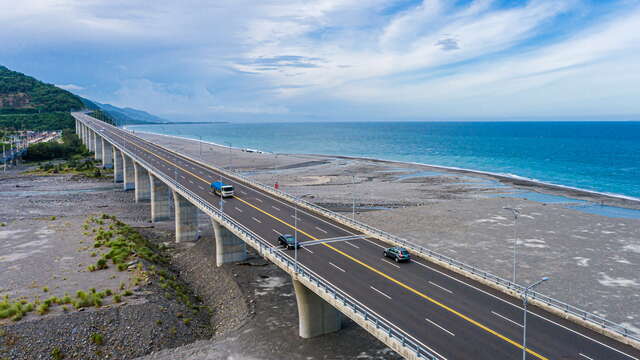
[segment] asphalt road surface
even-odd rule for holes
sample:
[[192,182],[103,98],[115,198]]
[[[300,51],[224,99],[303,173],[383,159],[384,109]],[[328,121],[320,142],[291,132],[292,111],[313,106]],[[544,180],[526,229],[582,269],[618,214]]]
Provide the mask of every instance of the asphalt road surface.
[[[416,340],[442,359],[522,359],[523,308],[521,302],[422,259],[413,258],[411,262],[399,264],[383,257],[384,243],[369,237],[350,241],[328,243],[301,248],[297,252],[297,260]],[[73,114],[121,148],[125,148],[179,182],[215,207],[220,208],[220,197],[209,192],[211,182],[220,180],[235,187],[235,196],[224,200],[223,209],[225,213],[277,247],[277,236],[284,233],[296,234],[300,242],[362,234],[357,231],[324,217],[303,210],[288,202],[261,191],[249,185],[232,181],[214,170],[139,138],[124,130],[112,126],[83,114]],[[527,321],[527,359],[625,360],[640,359],[640,351],[530,305]],[[281,250],[294,257],[294,250]]]

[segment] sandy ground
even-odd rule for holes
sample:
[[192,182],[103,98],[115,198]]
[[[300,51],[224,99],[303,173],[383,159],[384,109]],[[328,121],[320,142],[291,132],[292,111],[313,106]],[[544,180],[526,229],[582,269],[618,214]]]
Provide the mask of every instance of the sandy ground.
[[[607,196],[463,171],[453,171],[419,165],[360,159],[318,156],[250,153],[161,135],[137,134],[155,142],[192,155],[205,161],[237,171],[269,185],[278,183],[281,189],[299,197],[337,211],[351,212],[355,196],[357,219],[508,279],[513,277],[513,246],[517,231],[517,283],[527,284],[547,275],[552,279],[538,290],[556,298],[636,329],[640,328],[640,210],[640,204]],[[511,212],[503,207],[514,207],[521,211],[516,227]]]

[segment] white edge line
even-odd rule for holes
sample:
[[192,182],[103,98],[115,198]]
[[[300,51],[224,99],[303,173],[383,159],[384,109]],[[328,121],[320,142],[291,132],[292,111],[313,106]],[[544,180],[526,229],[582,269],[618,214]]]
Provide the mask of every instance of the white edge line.
[[425,318],[425,320],[439,328],[445,332],[451,335],[451,336],[455,336],[456,335],[452,332],[446,329],[438,324],[427,318]]
[[585,358],[590,360],[594,360],[594,359],[582,353],[579,353],[579,355]]
[[435,286],[451,294],[453,294],[453,291],[450,290],[431,281],[427,281],[432,285]]

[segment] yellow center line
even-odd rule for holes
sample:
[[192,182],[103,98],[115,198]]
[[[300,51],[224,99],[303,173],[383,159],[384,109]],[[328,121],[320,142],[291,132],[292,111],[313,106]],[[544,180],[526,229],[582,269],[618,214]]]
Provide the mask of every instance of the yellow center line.
[[[509,338],[450,307],[436,300],[404,283],[338,249],[331,245],[326,243],[321,244],[375,273],[400,286],[426,300],[442,308],[474,325],[487,332],[507,342],[520,349],[523,348],[521,344]],[[282,223],[314,240],[319,239],[295,227],[289,223],[250,203],[234,195],[234,198],[270,217]],[[209,181],[191,172],[161,156],[150,151],[121,136],[116,135],[144,151],[152,155],[157,157],[208,184],[210,184]],[[549,360],[548,358],[526,347],[526,352],[542,360]]]

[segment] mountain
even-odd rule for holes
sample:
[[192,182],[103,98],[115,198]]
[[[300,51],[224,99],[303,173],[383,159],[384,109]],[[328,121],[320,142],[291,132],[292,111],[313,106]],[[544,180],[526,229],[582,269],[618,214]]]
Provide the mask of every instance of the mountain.
[[0,66],[0,114],[14,114],[37,113],[78,110],[83,108],[83,104],[79,97],[65,90],[59,88],[51,84],[44,83],[34,78],[21,73],[10,70],[4,66]]
[[159,123],[169,123],[168,121],[143,111],[130,108],[121,108],[108,104],[102,104],[76,95],[50,84],[45,83],[24,74],[9,69],[0,65],[0,128],[5,128],[39,130],[60,130],[74,127],[74,120],[70,112],[84,109],[93,110],[92,114],[98,114],[101,120],[120,125]]
[[0,65],[0,128],[42,130],[59,130],[74,127],[74,120],[68,112],[83,109],[84,105],[79,97],[67,91],[50,84],[44,83],[34,78],[12,70]]
[[[148,113],[144,111],[127,107],[123,108],[117,107],[110,104],[104,104],[84,99],[85,105],[92,105],[106,113],[120,126],[138,124],[161,123],[169,123],[169,121]],[[94,109],[87,106],[87,108]]]

